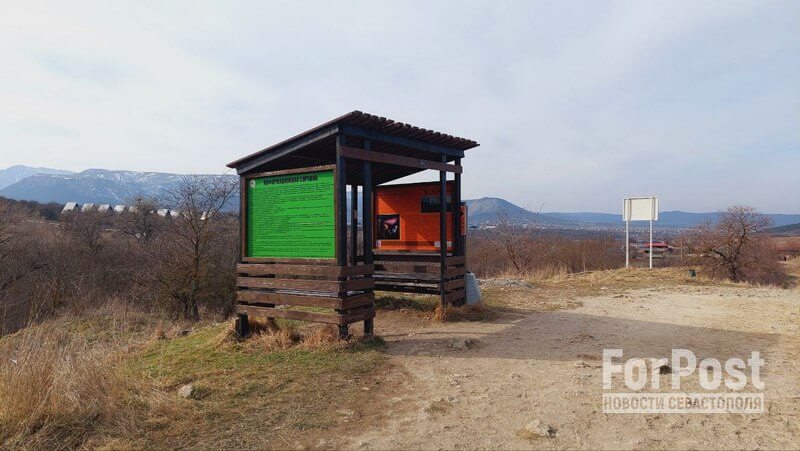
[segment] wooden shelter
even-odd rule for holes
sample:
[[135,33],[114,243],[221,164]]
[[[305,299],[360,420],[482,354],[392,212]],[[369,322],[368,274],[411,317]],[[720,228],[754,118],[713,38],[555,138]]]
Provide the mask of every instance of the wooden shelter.
[[[237,267],[237,333],[246,335],[248,315],[337,324],[340,337],[347,337],[349,324],[363,320],[365,335],[372,334],[374,314],[374,290],[437,294],[443,304],[462,305],[465,298],[465,228],[462,223],[461,192],[462,159],[465,151],[478,146],[477,142],[413,126],[358,111],[354,111],[229,164],[240,175],[240,262]],[[377,186],[426,170],[438,171],[439,245],[436,251],[375,250],[374,190]],[[362,212],[363,234],[358,231],[358,209]],[[447,245],[448,227],[451,231],[452,245]],[[454,173],[453,180],[447,181],[447,172]],[[362,190],[361,203],[358,194],[359,186]],[[347,202],[349,184],[351,200]]]

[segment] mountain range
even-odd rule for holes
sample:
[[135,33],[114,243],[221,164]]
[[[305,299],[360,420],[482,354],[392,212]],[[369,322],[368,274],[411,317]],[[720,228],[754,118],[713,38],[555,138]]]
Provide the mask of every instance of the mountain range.
[[70,174],[73,172],[63,170],[46,168],[38,168],[19,165],[0,170],[0,190],[12,185],[30,176],[38,174],[56,174],[65,175]]
[[[30,200],[44,203],[49,202],[65,203],[73,201],[80,204],[89,203],[114,205],[127,203],[137,196],[156,197],[178,184],[186,176],[178,174],[97,169],[89,169],[78,173],[60,172],[55,171],[34,173],[0,190],[0,196],[20,200]],[[218,177],[229,177],[236,180],[236,175],[222,175]],[[29,168],[36,171],[42,168]]]
[[[489,225],[498,223],[498,213],[506,217],[511,223],[570,228],[581,228],[589,225],[596,226],[619,227],[623,225],[621,213],[617,214],[588,212],[534,212],[523,208],[501,198],[486,197],[481,199],[465,200],[468,206],[469,222],[474,225]],[[660,211],[657,226],[661,228],[684,228],[707,222],[714,222],[719,219],[720,212],[709,212],[701,213],[678,211]],[[767,214],[771,219],[776,227],[800,223],[800,214]],[[646,223],[631,223],[641,225]]]
[[[20,200],[31,200],[44,203],[51,202],[64,203],[68,202],[104,204],[124,204],[139,196],[159,197],[163,192],[179,183],[185,175],[167,173],[96,169],[90,169],[77,173],[56,169],[13,166],[0,172],[0,196]],[[563,228],[612,227],[616,228],[622,225],[621,214],[586,212],[534,212],[516,205],[504,199],[493,197],[465,200],[468,206],[470,225],[489,225],[498,223],[498,212],[513,224],[533,224],[544,227]],[[717,219],[719,214],[715,212],[699,213],[676,211],[664,211],[659,214],[658,227],[682,228]],[[768,214],[776,227],[800,223],[800,214]],[[218,175],[235,180],[237,175]]]
[[[660,211],[657,223],[658,227],[684,227],[708,222],[715,223],[719,218],[720,212],[706,212],[702,213],[678,211]],[[551,212],[543,214],[549,216],[581,223],[606,224],[612,224],[617,225],[622,222],[622,214],[594,213],[586,213],[580,212],[572,213]],[[800,222],[800,214],[765,214],[771,218],[775,227],[791,225]]]

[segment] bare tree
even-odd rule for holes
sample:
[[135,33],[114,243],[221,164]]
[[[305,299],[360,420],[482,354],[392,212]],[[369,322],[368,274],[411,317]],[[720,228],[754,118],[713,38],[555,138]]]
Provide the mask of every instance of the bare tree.
[[[6,202],[4,199],[0,199],[0,251],[1,253],[12,240],[14,236],[14,232],[13,228],[14,224],[18,222],[18,214],[9,202]],[[0,254],[0,256],[4,256],[4,254]]]
[[689,234],[690,248],[713,277],[726,277],[735,282],[746,280],[757,273],[761,274],[772,271],[778,266],[772,254],[772,249],[767,236],[761,233],[772,224],[768,217],[757,212],[754,208],[745,206],[734,206],[721,213],[718,222],[714,223],[709,222],[696,227]]
[[499,209],[496,211],[497,221],[495,232],[492,236],[492,241],[503,250],[517,273],[525,273],[532,270],[538,260],[546,258],[554,252],[552,242],[546,243],[538,240],[535,227],[540,211],[536,212],[531,220],[527,221],[527,228],[516,223],[507,210]]
[[531,250],[534,240],[530,230],[525,229],[514,223],[509,213],[505,210],[496,210],[497,223],[493,239],[506,255],[516,271],[520,273],[527,271],[531,266],[534,259],[535,255]]
[[235,221],[223,212],[228,207],[236,192],[237,182],[228,178],[213,176],[187,176],[175,187],[167,192],[164,198],[164,205],[169,205],[179,212],[175,215],[168,215],[162,241],[165,245],[159,250],[166,259],[167,271],[160,275],[171,297],[180,302],[181,314],[187,320],[195,320],[199,319],[198,300],[202,296],[204,287],[214,276],[209,271],[213,262],[209,257],[227,243],[230,245],[230,240],[224,240],[225,236],[233,233]]
[[93,254],[95,254],[101,249],[101,240],[103,231],[107,226],[109,222],[109,215],[96,211],[87,211],[85,212],[72,212],[64,216],[63,226],[68,235],[81,244]]
[[23,256],[23,252],[27,244],[26,231],[32,228],[29,224],[25,224],[26,221],[30,220],[32,215],[30,213],[26,216],[25,211],[16,204],[0,198],[0,293],[4,290],[9,281],[18,278],[18,271],[13,270],[21,266],[20,261]]
[[140,244],[145,245],[150,243],[154,238],[163,222],[156,212],[158,208],[155,200],[139,196],[134,199],[129,209],[120,215],[118,223],[121,232],[133,237]]

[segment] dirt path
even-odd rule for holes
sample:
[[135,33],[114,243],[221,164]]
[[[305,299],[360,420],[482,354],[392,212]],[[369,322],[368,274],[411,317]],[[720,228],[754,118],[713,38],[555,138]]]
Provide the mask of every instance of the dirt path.
[[[351,439],[349,447],[376,449],[416,448],[433,449],[484,448],[798,448],[800,441],[800,290],[704,286],[679,286],[666,288],[639,289],[581,298],[582,305],[576,307],[565,300],[549,300],[545,308],[537,300],[516,299],[513,304],[526,307],[506,312],[494,321],[437,324],[405,322],[388,313],[378,317],[377,328],[383,332],[396,367],[398,384],[386,395],[388,421]],[[622,348],[628,357],[668,357],[672,348],[688,348],[700,358],[713,357],[722,361],[735,355],[745,358],[756,349],[766,361],[764,376],[767,413],[762,415],[698,414],[602,414],[601,356],[603,348]],[[527,438],[519,432],[534,419],[552,430],[556,436]],[[458,349],[466,338],[473,341],[467,349]]]

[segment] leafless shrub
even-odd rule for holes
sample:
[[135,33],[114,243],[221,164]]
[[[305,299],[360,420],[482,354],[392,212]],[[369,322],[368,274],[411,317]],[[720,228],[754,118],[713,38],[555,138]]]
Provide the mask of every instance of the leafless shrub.
[[707,273],[713,278],[727,278],[734,282],[745,281],[755,283],[782,284],[786,283],[786,273],[780,266],[778,256],[768,236],[762,232],[772,225],[770,219],[753,208],[745,206],[734,206],[721,213],[718,222],[703,224],[692,230],[687,239],[691,251]]
[[468,268],[480,277],[494,277],[502,275],[528,276],[532,275],[547,277],[559,274],[618,268],[624,265],[624,254],[621,243],[610,236],[599,236],[575,238],[561,235],[556,232],[536,230],[508,224],[499,229],[475,231],[469,235],[467,248]]
[[140,196],[133,199],[129,209],[120,215],[117,222],[119,230],[123,233],[132,237],[138,243],[142,245],[149,245],[163,225],[163,221],[156,212],[158,209],[157,202],[153,199]]
[[48,260],[57,230],[39,221],[34,212],[17,204],[2,200],[0,204],[0,335],[14,330],[25,325],[31,316],[36,316],[43,306],[53,303],[51,294],[54,290],[54,281],[40,276],[49,270],[52,264]]
[[61,215],[58,222],[44,220],[35,209],[17,202],[0,199],[0,335],[10,333],[29,324],[43,321],[59,311],[91,309],[114,297],[144,310],[158,310],[171,315],[196,319],[201,311],[225,315],[232,311],[234,291],[234,269],[237,256],[236,217],[221,210],[233,193],[234,184],[225,185],[218,181],[187,179],[170,200],[182,211],[181,216],[162,218],[154,213],[153,200],[141,199],[133,204],[139,208],[121,215],[104,215],[97,212],[77,212]]
[[540,257],[537,252],[533,251],[537,244],[534,234],[536,229],[522,227],[513,223],[508,212],[503,210],[496,211],[497,219],[497,225],[494,233],[491,237],[497,247],[501,249],[517,273],[522,273],[530,270],[536,258]]
[[619,267],[624,260],[620,245],[611,237],[595,237],[588,239],[573,239],[546,231],[536,227],[537,214],[523,225],[517,224],[507,211],[498,209],[496,227],[479,234],[477,239],[471,238],[468,248],[469,268],[481,276],[493,276],[501,274],[520,275],[570,273],[601,269],[610,269]]
[[86,212],[72,212],[65,215],[63,223],[64,229],[69,236],[78,243],[88,249],[92,254],[96,254],[101,248],[101,242],[103,231],[110,225],[110,218],[108,214],[96,211],[88,211]]
[[237,183],[221,177],[205,176],[187,176],[180,184],[166,193],[164,203],[180,212],[177,216],[168,216],[158,249],[160,261],[157,277],[167,297],[178,303],[180,316],[189,320],[197,320],[199,316],[199,302],[232,304],[234,288],[233,277],[237,246],[234,238],[236,222],[232,216],[224,213],[236,191]]

